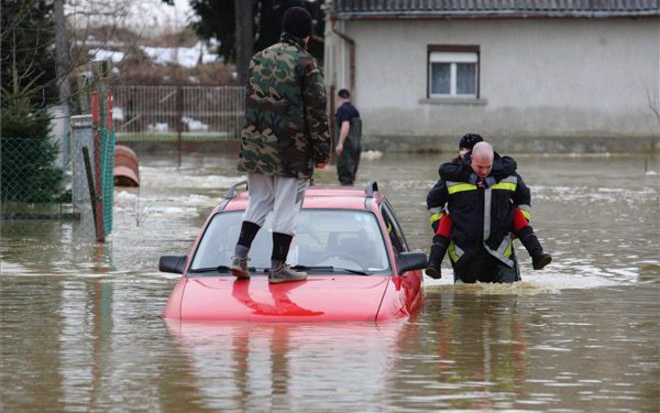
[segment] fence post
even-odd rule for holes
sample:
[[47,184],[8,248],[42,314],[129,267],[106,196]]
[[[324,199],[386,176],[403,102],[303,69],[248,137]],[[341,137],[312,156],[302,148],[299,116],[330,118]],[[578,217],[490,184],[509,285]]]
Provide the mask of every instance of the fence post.
[[[105,128],[108,123],[108,107],[107,100],[109,89],[110,65],[109,61],[102,61],[98,62],[92,62],[92,70],[94,91],[91,97],[97,101],[92,104],[92,108],[94,133],[94,172],[96,184],[97,201],[95,205],[97,220],[96,225],[98,242],[104,242],[104,224],[105,220],[104,211],[103,188],[102,155],[101,129]],[[94,114],[96,110],[96,119],[94,119]]]
[[102,186],[101,161],[101,149],[100,128],[102,124],[100,122],[100,108],[99,95],[97,91],[93,91],[91,95],[92,115],[92,125],[94,136],[93,141],[94,177],[96,192],[96,199],[92,200],[95,220],[96,238],[98,242],[104,242],[103,219]]
[[183,118],[183,90],[181,86],[177,85],[175,100],[176,112],[177,144],[177,166],[180,167],[181,165],[182,137],[183,125],[182,116]]
[[72,199],[74,207],[80,210],[84,208],[84,206],[89,205],[89,194],[84,174],[85,173],[82,148],[85,147],[91,148],[93,144],[93,135],[92,130],[91,115],[77,115],[71,117],[72,139],[72,171],[73,175],[72,180]]
[[[87,242],[91,239],[96,240],[96,229],[92,204],[86,174],[83,149],[93,150],[94,140],[92,126],[92,115],[78,115],[71,117],[72,137],[72,198],[74,209],[80,212],[81,221],[79,226],[74,226],[74,237],[79,238]],[[93,157],[89,160],[94,162]]]

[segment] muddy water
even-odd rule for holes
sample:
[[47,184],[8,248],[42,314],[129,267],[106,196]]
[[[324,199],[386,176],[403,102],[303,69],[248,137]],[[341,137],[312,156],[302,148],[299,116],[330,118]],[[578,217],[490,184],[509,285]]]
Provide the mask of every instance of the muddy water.
[[[533,225],[554,261],[545,271],[533,271],[525,249],[517,249],[524,281],[513,285],[453,286],[451,269],[445,261],[442,281],[426,280],[425,306],[413,321],[381,325],[343,324],[321,325],[218,325],[166,323],[159,315],[176,278],[156,272],[158,255],[187,252],[206,214],[238,177],[230,156],[203,154],[186,155],[180,168],[173,167],[174,156],[140,154],[142,189],[116,189],[114,234],[103,247],[78,241],[80,229],[72,222],[2,222],[1,273],[0,411],[341,411],[479,411],[660,412],[660,219],[658,160],[635,157],[517,157],[520,171],[533,191]],[[430,236],[425,214],[425,193],[433,183],[441,155],[377,155],[363,158],[358,178],[361,184],[375,178],[396,209],[412,247],[426,250]],[[330,168],[320,172],[317,182],[335,183],[334,170]]]

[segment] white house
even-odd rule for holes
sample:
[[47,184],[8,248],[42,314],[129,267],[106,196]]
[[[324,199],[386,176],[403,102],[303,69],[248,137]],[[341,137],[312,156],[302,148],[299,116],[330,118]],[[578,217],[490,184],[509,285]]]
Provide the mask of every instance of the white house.
[[334,94],[341,88],[349,88],[363,119],[364,142],[367,147],[381,147],[390,150],[430,150],[455,151],[458,138],[467,132],[479,132],[503,151],[552,152],[658,152],[660,136],[660,0],[327,0],[325,73],[328,90]]

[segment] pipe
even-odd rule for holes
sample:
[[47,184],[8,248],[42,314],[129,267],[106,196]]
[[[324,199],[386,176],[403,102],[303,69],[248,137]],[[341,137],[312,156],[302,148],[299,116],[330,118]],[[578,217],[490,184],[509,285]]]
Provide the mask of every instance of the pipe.
[[349,56],[350,78],[350,88],[351,94],[354,99],[355,93],[355,42],[352,38],[347,35],[343,33],[338,31],[335,27],[337,20],[336,14],[332,14],[331,20],[332,32],[345,41],[349,44]]

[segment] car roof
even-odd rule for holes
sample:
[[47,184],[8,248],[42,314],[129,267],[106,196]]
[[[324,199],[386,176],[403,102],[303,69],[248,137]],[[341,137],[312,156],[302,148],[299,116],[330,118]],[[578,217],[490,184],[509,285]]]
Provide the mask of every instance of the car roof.
[[[319,185],[313,185],[308,187],[305,193],[303,208],[312,209],[349,209],[360,210],[371,209],[372,202],[379,206],[383,199],[382,193],[378,192],[377,182],[371,181],[365,187],[345,186]],[[219,209],[228,210],[243,210],[247,208],[249,196],[247,191],[238,192],[238,187],[243,186],[247,187],[246,182],[242,181],[232,186],[218,207]]]

